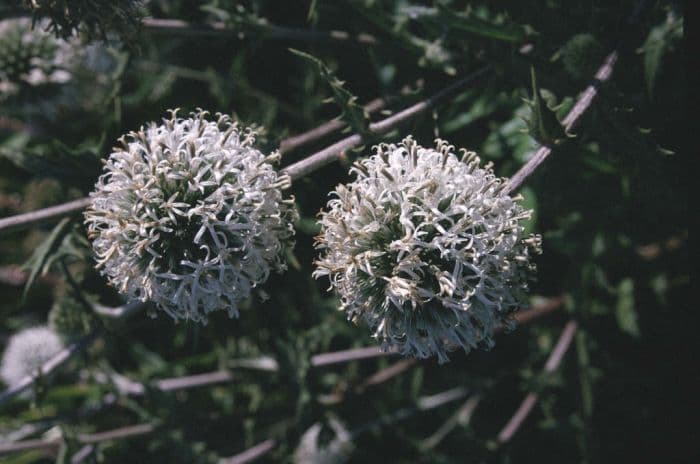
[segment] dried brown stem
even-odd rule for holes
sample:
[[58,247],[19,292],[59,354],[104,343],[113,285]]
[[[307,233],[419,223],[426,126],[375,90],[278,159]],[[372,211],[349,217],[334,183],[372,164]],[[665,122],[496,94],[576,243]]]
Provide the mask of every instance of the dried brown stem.
[[221,464],[246,464],[254,461],[273,450],[277,445],[277,441],[273,439],[268,439],[236,455],[223,459],[218,462]]
[[473,395],[444,423],[430,436],[421,442],[420,447],[423,451],[427,451],[436,447],[453,429],[459,425],[465,426],[469,423],[474,412],[478,406],[482,397],[479,395]]
[[[280,142],[279,152],[284,155],[304,145],[311,143],[347,126],[347,125],[342,119],[336,118],[308,131],[298,135],[289,137]],[[364,110],[368,113],[373,113],[383,108],[386,104],[385,99],[374,99],[364,106]]]
[[[155,430],[155,425],[145,423],[129,426],[93,434],[79,434],[76,439],[78,443],[87,445],[137,436],[149,434]],[[2,455],[24,451],[40,449],[54,449],[61,446],[63,440],[60,438],[27,440],[18,442],[0,444],[0,455]]]
[[[499,444],[504,444],[510,441],[522,425],[536,404],[538,399],[538,393],[530,392],[526,396],[512,417],[500,432],[497,439]],[[561,334],[544,367],[544,372],[554,372],[559,366],[563,358],[570,346],[577,329],[577,323],[572,320],[567,323]]]
[[[157,380],[151,385],[162,392],[169,392],[200,387],[229,382],[235,378],[229,370],[220,370],[201,374]],[[392,354],[382,352],[378,346],[320,354],[312,357],[312,367],[319,367]],[[417,361],[413,359],[403,359],[373,374],[358,386],[357,393],[385,382],[416,365]],[[69,347],[42,367],[42,375],[47,375],[73,356],[81,352],[91,341],[90,336]],[[545,315],[563,305],[563,298],[557,297],[543,304],[518,313],[516,319],[523,324]],[[57,444],[44,440],[26,440],[24,441],[0,446],[0,454],[34,449],[51,448]],[[123,394],[139,396],[146,393],[146,387],[141,383],[132,381],[120,375],[114,382]],[[266,449],[273,440],[267,440],[259,445],[260,449],[252,449],[221,462],[249,462],[269,452],[272,448]],[[13,389],[6,391],[0,398],[0,406],[23,391],[37,380],[29,377],[25,380],[30,381],[21,390]],[[555,356],[560,349],[555,348],[547,364],[553,371],[560,362],[564,352]],[[427,409],[435,407],[428,399],[424,398],[421,407]],[[230,461],[235,458],[251,460]],[[82,450],[82,452],[89,453],[88,447]],[[549,365],[556,362],[554,368]]]
[[[575,126],[580,120],[583,115],[589,108],[598,92],[601,85],[610,79],[615,65],[618,58],[618,53],[616,49],[606,57],[601,66],[596,73],[593,81],[583,92],[572,109],[571,109],[562,122],[563,126],[567,132]],[[524,183],[549,156],[552,151],[552,147],[548,145],[542,145],[535,153],[526,164],[521,167],[510,179],[506,188],[508,192],[513,192],[519,189]]]
[[290,176],[293,181],[303,177],[320,168],[338,159],[347,151],[358,147],[364,143],[368,142],[370,137],[376,137],[392,130],[432,108],[467,86],[474,83],[490,71],[491,66],[486,66],[459,80],[432,96],[382,120],[369,125],[368,136],[364,137],[360,134],[354,134],[343,139],[322,150],[281,170]]
[[[377,122],[370,125],[370,133],[376,135],[382,134],[415,117],[436,105],[470,83],[483,76],[491,68],[487,66],[457,82],[431,97],[383,120]],[[0,219],[0,233],[23,229],[44,222],[79,213],[90,204],[90,198],[86,197],[77,200],[27,213],[8,217]],[[362,144],[364,138],[357,134],[346,138],[317,153],[289,166],[283,170],[294,179],[298,179],[335,160],[345,151],[356,147]]]
[[76,214],[80,212],[90,204],[90,198],[87,197],[35,211],[8,217],[0,219],[0,233],[4,233],[22,229],[30,226]]
[[[335,364],[398,354],[397,352],[392,350],[384,351],[378,346],[372,347],[364,347],[325,353],[314,355],[311,359],[311,363],[313,367],[320,367]],[[564,301],[562,297],[555,297],[540,305],[515,313],[514,318],[517,323],[522,324],[526,324],[535,319],[554,311],[562,306]],[[496,330],[499,332],[504,328],[500,327]]]
[[195,388],[210,385],[229,382],[233,380],[233,376],[231,372],[222,370],[196,375],[159,380],[155,383],[155,387],[164,392]]
[[[383,426],[395,423],[411,417],[418,413],[428,411],[450,403],[460,399],[467,395],[467,390],[462,387],[457,387],[439,393],[434,395],[418,398],[414,406],[403,408],[393,413],[382,416],[378,419],[357,428],[351,431],[350,435],[354,437],[371,430],[375,430]],[[244,464],[252,462],[263,456],[273,450],[278,443],[273,439],[269,439],[237,455],[221,460],[219,464]]]

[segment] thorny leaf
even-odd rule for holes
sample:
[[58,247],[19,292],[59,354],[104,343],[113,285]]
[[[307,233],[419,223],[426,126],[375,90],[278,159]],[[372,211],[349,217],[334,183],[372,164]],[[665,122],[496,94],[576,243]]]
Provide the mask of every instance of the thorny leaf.
[[530,135],[538,142],[544,145],[559,145],[569,138],[574,137],[573,134],[568,133],[557,118],[557,113],[560,109],[556,104],[553,94],[538,87],[534,67],[531,68],[532,91],[532,100],[525,100],[531,109],[531,113],[529,117],[526,121]]
[[83,253],[76,241],[82,239],[73,235],[74,230],[71,218],[65,218],[56,225],[50,234],[36,249],[24,266],[30,273],[24,288],[23,295],[25,297],[39,275],[45,275],[56,261],[69,256],[78,257],[83,258]]
[[311,55],[295,49],[290,49],[291,52],[311,62],[316,65],[323,78],[330,86],[333,93],[333,99],[343,112],[341,117],[349,124],[352,130],[360,134],[366,134],[369,129],[369,116],[362,106],[357,104],[357,98],[345,88],[345,82],[338,79],[334,72],[324,63],[319,59]]

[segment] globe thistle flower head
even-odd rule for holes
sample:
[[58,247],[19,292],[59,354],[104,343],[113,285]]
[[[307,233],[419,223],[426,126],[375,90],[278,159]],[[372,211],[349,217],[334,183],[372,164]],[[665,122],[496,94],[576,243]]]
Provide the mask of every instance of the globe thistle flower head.
[[341,298],[341,307],[354,322],[364,321],[385,349],[394,348],[407,355],[424,358],[436,355],[441,363],[448,360],[447,353],[459,346],[467,352],[474,347],[491,347],[494,330],[501,324],[509,325],[511,313],[523,304],[528,278],[534,270],[530,255],[540,252],[540,237],[524,237],[521,221],[530,217],[530,212],[519,206],[518,199],[506,194],[504,179],[496,178],[489,165],[482,168],[477,154],[463,150],[461,161],[452,145],[438,139],[436,149],[422,147],[409,137],[398,144],[379,144],[374,155],[355,164],[351,170],[358,178],[352,183],[337,186],[321,219],[322,229],[317,241],[323,255],[317,262],[316,277],[326,276]]
[[66,130],[85,130],[85,125],[100,120],[99,115],[109,107],[106,103],[112,99],[126,56],[117,50],[102,43],[84,44],[77,38],[71,37],[64,39],[58,38],[46,30],[49,21],[41,20],[33,24],[30,18],[15,18],[0,21],[0,111],[1,115],[20,119],[40,128],[37,132],[49,133],[52,127],[61,126],[64,138]]
[[264,282],[272,271],[283,271],[286,267],[283,258],[285,247],[292,246],[293,222],[298,218],[292,198],[284,199],[281,190],[290,186],[289,176],[277,174],[271,164],[279,159],[278,152],[266,156],[254,147],[255,133],[232,122],[228,116],[218,114],[214,121],[207,120],[207,112],[199,110],[188,118],[177,118],[176,111],[160,125],[153,123],[121,138],[122,146],[111,154],[91,196],[93,201],[85,213],[88,235],[92,240],[98,268],[119,291],[142,301],[150,300],[173,318],[206,322],[208,313],[224,308],[232,318],[238,316],[237,303],[250,295],[251,289]]
[[44,22],[40,22],[33,27],[31,19],[25,18],[0,19],[0,99],[15,94],[24,88],[50,84],[63,84],[71,79],[71,69],[75,62],[75,58],[78,54],[77,44],[73,41],[60,40],[44,32],[41,28]]
[[0,366],[0,377],[8,386],[14,386],[27,376],[37,374],[42,365],[63,349],[63,344],[59,336],[52,330],[45,326],[39,326],[22,330],[11,337],[4,352]]

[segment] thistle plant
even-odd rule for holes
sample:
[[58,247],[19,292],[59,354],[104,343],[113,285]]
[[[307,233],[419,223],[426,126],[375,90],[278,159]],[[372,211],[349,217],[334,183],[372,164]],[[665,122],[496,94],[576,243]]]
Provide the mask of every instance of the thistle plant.
[[480,160],[475,153],[462,150],[461,161],[455,153],[455,148],[440,139],[435,149],[421,147],[410,137],[397,144],[380,144],[374,155],[350,168],[358,179],[346,185],[338,185],[321,218],[322,229],[316,246],[322,251],[314,276],[326,276],[341,298],[341,308],[353,322],[364,321],[385,349],[394,348],[407,355],[424,358],[436,355],[441,363],[448,360],[447,352],[459,347],[468,352],[474,347],[492,347],[494,330],[501,325],[512,326],[510,315],[524,303],[528,278],[535,269],[530,256],[541,252],[539,236],[524,237],[523,221],[532,214],[505,192],[505,179],[496,178],[490,166],[480,167]]
[[79,125],[85,125],[76,121],[86,114],[104,113],[107,101],[112,98],[124,58],[117,50],[100,43],[85,45],[76,38],[60,39],[43,29],[49,26],[47,21],[39,21],[33,25],[31,19],[25,18],[0,20],[0,100],[3,104],[0,110],[0,115],[17,117],[23,120],[30,120],[36,125],[56,124],[58,117],[65,117]]
[[26,18],[0,19],[0,100],[17,93],[24,88],[30,88],[48,84],[60,84],[68,82],[72,77],[71,69],[74,64],[78,49],[75,42],[58,39],[40,29],[47,24],[39,21],[33,28],[31,19]]
[[266,156],[253,146],[256,134],[252,129],[240,127],[227,116],[219,114],[210,122],[207,112],[199,110],[188,118],[178,118],[176,110],[160,125],[153,123],[121,138],[122,145],[111,154],[91,196],[92,202],[84,215],[97,260],[97,266],[113,286],[130,297],[145,301],[150,300],[174,319],[186,319],[206,323],[208,314],[217,310],[226,310],[230,317],[238,317],[238,303],[249,296],[253,288],[266,281],[271,271],[283,271],[286,267],[283,255],[286,248],[293,245],[293,222],[298,218],[293,198],[283,198],[282,190],[290,186],[289,176],[277,174],[272,164],[280,158],[277,152]]
[[11,337],[4,352],[0,366],[0,377],[8,386],[14,386],[27,376],[37,374],[42,365],[63,349],[63,344],[59,336],[52,330],[45,326],[39,326],[22,330]]

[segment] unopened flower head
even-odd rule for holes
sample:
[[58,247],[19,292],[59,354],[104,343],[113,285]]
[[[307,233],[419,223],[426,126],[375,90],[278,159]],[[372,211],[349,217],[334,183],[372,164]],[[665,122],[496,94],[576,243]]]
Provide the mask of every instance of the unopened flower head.
[[436,149],[420,147],[409,137],[399,144],[379,144],[374,155],[350,168],[358,176],[354,182],[337,187],[321,220],[322,230],[316,246],[323,251],[314,276],[329,276],[332,287],[339,293],[343,309],[353,321],[365,320],[384,348],[396,348],[403,354],[422,358],[437,355],[441,362],[447,360],[447,351],[460,347],[468,352],[471,348],[492,346],[492,336],[498,325],[510,322],[510,314],[524,302],[528,276],[535,270],[529,258],[540,251],[540,237],[524,237],[521,221],[531,216],[505,190],[504,179],[497,178],[489,166],[482,168],[476,154],[462,150],[462,159],[457,157],[454,147],[438,139]]
[[292,459],[293,464],[341,464],[348,461],[354,449],[351,434],[342,423],[335,419],[330,419],[329,424],[334,436],[331,440],[324,445],[320,444],[320,437],[323,427],[321,423],[317,422],[304,432],[294,453]]
[[98,268],[119,291],[143,301],[150,300],[173,318],[206,322],[208,313],[224,308],[232,318],[238,315],[237,302],[249,296],[251,289],[266,280],[271,270],[281,271],[286,268],[283,256],[285,248],[292,245],[293,225],[297,215],[292,198],[284,199],[281,191],[290,185],[290,177],[278,174],[271,164],[279,159],[278,152],[266,156],[254,147],[255,133],[249,129],[241,128],[227,116],[218,114],[214,121],[208,120],[206,112],[200,110],[187,118],[177,118],[176,111],[160,125],[153,123],[120,139],[123,145],[111,154],[91,196],[93,201],[86,213],[86,222],[97,258]]
[[71,295],[67,295],[58,299],[52,306],[48,316],[48,325],[54,331],[65,341],[70,341],[86,335],[90,332],[99,328],[99,320],[94,311],[87,311],[84,305],[75,297]]
[[46,32],[42,29],[47,23],[40,21],[32,27],[32,20],[27,18],[0,19],[0,98],[16,93],[23,87],[34,87],[47,84],[63,84],[72,78],[71,69],[75,63],[75,58],[79,53],[79,48],[75,40],[61,40]]
[[4,353],[0,367],[0,377],[8,386],[14,386],[27,376],[37,374],[42,365],[63,349],[63,344],[59,336],[52,330],[44,326],[39,326],[22,330],[10,338]]

